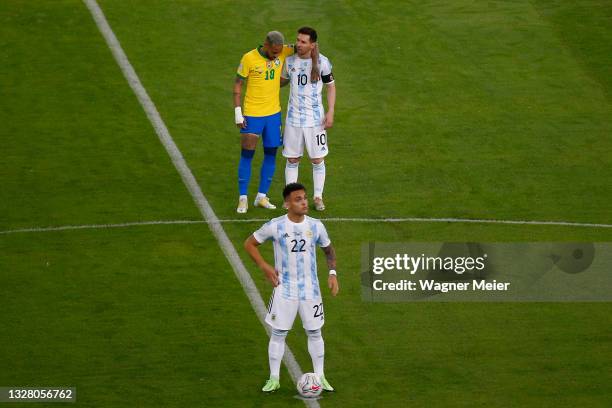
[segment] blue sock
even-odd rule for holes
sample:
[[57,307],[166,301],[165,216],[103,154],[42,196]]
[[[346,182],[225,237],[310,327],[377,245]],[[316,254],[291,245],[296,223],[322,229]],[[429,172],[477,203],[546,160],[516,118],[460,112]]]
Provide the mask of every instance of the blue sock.
[[251,165],[255,150],[250,150],[242,149],[241,154],[238,171],[238,181],[239,191],[240,195],[247,195],[248,187],[250,181],[251,175]]
[[276,154],[277,148],[275,147],[269,148],[264,146],[264,158],[261,169],[260,176],[259,193],[267,194],[272,181],[275,170]]

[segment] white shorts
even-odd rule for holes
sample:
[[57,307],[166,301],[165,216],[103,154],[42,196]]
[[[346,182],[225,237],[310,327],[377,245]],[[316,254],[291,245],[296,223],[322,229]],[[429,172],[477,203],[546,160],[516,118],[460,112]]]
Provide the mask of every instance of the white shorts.
[[283,156],[289,158],[294,158],[303,157],[304,144],[310,158],[323,158],[328,154],[327,131],[321,127],[306,127],[302,128],[293,126],[286,124],[283,136]]
[[315,330],[319,329],[323,326],[324,322],[323,304],[321,298],[312,300],[290,300],[282,298],[280,287],[274,289],[269,302],[265,322],[274,329],[281,330],[291,330],[297,313],[299,313],[304,330]]

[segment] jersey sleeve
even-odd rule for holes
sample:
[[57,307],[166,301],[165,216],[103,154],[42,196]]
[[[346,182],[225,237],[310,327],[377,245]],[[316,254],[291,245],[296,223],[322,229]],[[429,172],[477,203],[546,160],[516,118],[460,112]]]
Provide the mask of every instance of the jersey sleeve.
[[259,229],[253,233],[253,237],[261,244],[268,240],[273,239],[274,237],[274,230],[272,223],[273,222],[269,222],[265,224]]
[[318,224],[317,232],[318,230],[318,235],[316,243],[321,247],[324,248],[328,247],[331,243],[331,241],[329,237],[326,229],[324,225],[320,222]]
[[237,71],[237,75],[242,78],[245,79],[247,78],[250,70],[250,69],[247,56],[246,53],[242,58],[238,67]]

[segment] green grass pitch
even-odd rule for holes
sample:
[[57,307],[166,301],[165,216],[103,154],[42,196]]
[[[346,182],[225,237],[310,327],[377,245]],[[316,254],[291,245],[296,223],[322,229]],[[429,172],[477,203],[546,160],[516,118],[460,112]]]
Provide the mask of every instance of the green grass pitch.
[[[330,131],[325,217],[379,218],[403,217],[562,221],[612,225],[612,3],[603,0],[455,1],[232,2],[100,0],[101,8],[219,218],[235,218],[238,135],[233,125],[231,88],[240,55],[260,44],[266,31],[277,28],[291,40],[298,26],[311,25],[319,31],[321,51],[333,61],[338,91],[335,126]],[[204,223],[119,228],[0,234],[0,386],[76,386],[79,407],[301,407],[286,369],[281,369],[281,390],[269,396],[259,391],[267,375],[267,336],[210,230]],[[372,304],[361,301],[359,253],[363,241],[611,241],[611,228],[451,223],[327,223],[327,227],[337,250],[341,291],[337,298],[326,297],[326,374],[338,391],[319,400],[322,407],[450,407],[501,406],[612,407],[612,308],[609,303],[430,303]],[[84,4],[76,0],[37,1],[7,0],[0,2],[0,153],[0,232],[23,228],[165,220],[201,220],[198,211]],[[243,252],[241,243],[260,223],[226,224],[225,228],[267,301],[271,289]],[[287,340],[303,370],[310,371],[311,363],[299,321]],[[279,203],[284,164],[280,156],[270,196]],[[257,150],[250,195],[255,193],[261,150]],[[251,209],[248,217],[269,218],[283,214]],[[303,163],[299,174],[311,186],[310,165]],[[280,97],[284,109],[288,92],[284,89]]]

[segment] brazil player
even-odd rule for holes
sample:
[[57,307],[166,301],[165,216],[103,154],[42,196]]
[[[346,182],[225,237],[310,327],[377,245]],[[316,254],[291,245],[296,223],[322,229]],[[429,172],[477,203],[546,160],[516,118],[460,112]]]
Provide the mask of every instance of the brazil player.
[[[317,273],[316,246],[321,247],[327,258],[329,273],[327,282],[333,296],[337,295],[339,288],[336,272],[336,259],[335,252],[324,226],[319,220],[307,216],[308,208],[307,194],[303,185],[296,183],[287,184],[283,191],[284,203],[288,211],[286,215],[272,219],[251,235],[245,242],[245,248],[251,257],[264,273],[266,278],[274,287],[265,320],[272,330],[268,350],[270,370],[270,376],[262,390],[270,393],[280,387],[279,379],[280,367],[285,347],[285,339],[298,312],[308,338],[308,349],[312,359],[314,372],[320,377],[323,390],[330,391],[334,390],[325,377],[324,372],[324,344],[320,329],[324,323],[324,311]],[[265,262],[257,247],[269,239],[273,242],[274,248],[275,268]]]
[[[283,156],[287,158],[285,173],[286,184],[298,181],[299,162],[305,147],[311,160],[313,171],[314,197],[313,201],[316,210],[322,211],[326,208],[323,199],[323,192],[326,174],[324,158],[329,153],[329,147],[327,141],[327,129],[333,127],[336,92],[332,66],[328,58],[321,54],[317,55],[321,81],[311,76],[313,52],[316,48],[317,40],[317,34],[315,30],[309,27],[303,27],[298,30],[296,45],[296,54],[287,57],[282,71],[281,86],[290,83],[290,92],[284,136]],[[322,98],[323,84],[325,84],[327,96],[327,112],[324,112]]]
[[[235,122],[241,132],[241,145],[242,149],[238,173],[239,195],[238,213],[246,213],[248,207],[247,194],[251,173],[251,165],[259,135],[261,135],[264,149],[264,159],[261,167],[259,189],[253,205],[269,209],[277,208],[269,201],[267,195],[275,170],[276,151],[281,144],[281,111],[279,98],[280,84],[280,73],[286,57],[294,53],[294,46],[285,46],[283,35],[277,31],[268,32],[263,45],[243,55],[238,69],[233,91],[235,111]],[[244,100],[244,113],[241,104],[242,87],[245,80],[247,84]],[[318,59],[313,66],[312,75],[318,75]]]

